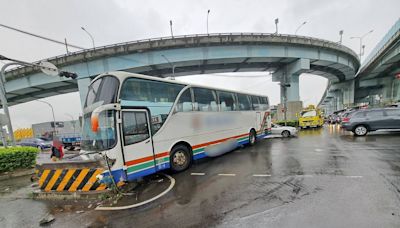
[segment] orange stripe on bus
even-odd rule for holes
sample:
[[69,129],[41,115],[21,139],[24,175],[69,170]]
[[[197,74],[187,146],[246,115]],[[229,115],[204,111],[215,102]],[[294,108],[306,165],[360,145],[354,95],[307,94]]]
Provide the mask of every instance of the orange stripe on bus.
[[129,161],[125,163],[127,166],[131,166],[136,164],[141,163],[152,160],[155,158],[153,157],[158,158],[163,157],[169,155],[169,152],[168,151],[166,152],[159,153],[154,156],[151,156],[145,157],[138,159]]
[[218,140],[205,143],[196,145],[191,148],[194,149],[195,149],[206,146],[217,143],[225,141],[229,139],[243,137],[241,136],[246,136],[249,134],[247,133],[239,135],[226,138]]
[[[209,145],[214,144],[228,140],[228,139],[237,138],[249,135],[250,134],[247,133],[243,134],[226,138],[218,140],[205,143],[196,145],[191,148],[194,149],[195,149]],[[129,161],[125,163],[125,165],[130,166],[141,163],[149,161],[153,159],[154,159],[154,157],[152,156],[147,156],[149,157],[145,157],[138,159]],[[169,155],[169,154],[168,150],[167,152],[164,152],[156,154],[155,157],[156,158],[164,157],[165,156]]]

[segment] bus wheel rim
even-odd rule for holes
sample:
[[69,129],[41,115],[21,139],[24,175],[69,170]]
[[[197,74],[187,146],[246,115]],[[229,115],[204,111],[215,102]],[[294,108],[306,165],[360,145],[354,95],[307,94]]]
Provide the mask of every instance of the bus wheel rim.
[[251,133],[250,140],[251,144],[254,144],[255,140],[255,138],[254,133]]
[[184,166],[187,160],[184,152],[183,151],[179,151],[175,153],[173,159],[174,164],[178,165],[179,166]]

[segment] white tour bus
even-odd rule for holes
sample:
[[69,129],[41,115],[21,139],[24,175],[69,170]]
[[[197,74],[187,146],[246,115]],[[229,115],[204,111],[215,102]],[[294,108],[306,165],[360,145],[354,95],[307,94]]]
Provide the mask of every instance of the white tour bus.
[[254,144],[258,138],[262,138],[270,130],[271,122],[268,97],[253,95],[221,89],[194,85],[187,83],[124,72],[112,72],[100,75],[91,82],[85,103],[81,147],[81,156],[86,159],[100,157],[105,158],[109,169],[99,176],[104,181],[109,179],[110,169],[115,182],[133,180],[169,168],[176,172],[184,170],[189,167],[192,161],[200,158],[217,156],[230,151],[244,144]]

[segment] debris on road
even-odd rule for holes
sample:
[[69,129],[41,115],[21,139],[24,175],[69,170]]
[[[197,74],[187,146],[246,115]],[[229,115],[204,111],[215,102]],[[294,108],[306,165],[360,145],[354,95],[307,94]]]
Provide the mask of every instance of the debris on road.
[[55,219],[55,217],[54,216],[50,214],[46,214],[39,222],[39,225],[42,226],[46,225],[54,221]]

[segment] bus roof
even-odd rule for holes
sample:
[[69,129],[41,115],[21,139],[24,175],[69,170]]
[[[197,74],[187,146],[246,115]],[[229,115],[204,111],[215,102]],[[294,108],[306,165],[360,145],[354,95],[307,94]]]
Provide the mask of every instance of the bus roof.
[[121,81],[125,80],[127,78],[139,78],[169,83],[184,85],[194,87],[206,88],[209,89],[223,91],[237,93],[251,95],[264,97],[268,97],[267,95],[263,95],[241,91],[227,89],[215,87],[206,86],[193,83],[189,83],[181,81],[166,79],[152,76],[148,76],[146,75],[127,72],[121,71],[113,71],[111,72],[106,72],[97,76],[93,81],[99,78],[104,76],[111,75],[118,77]]

